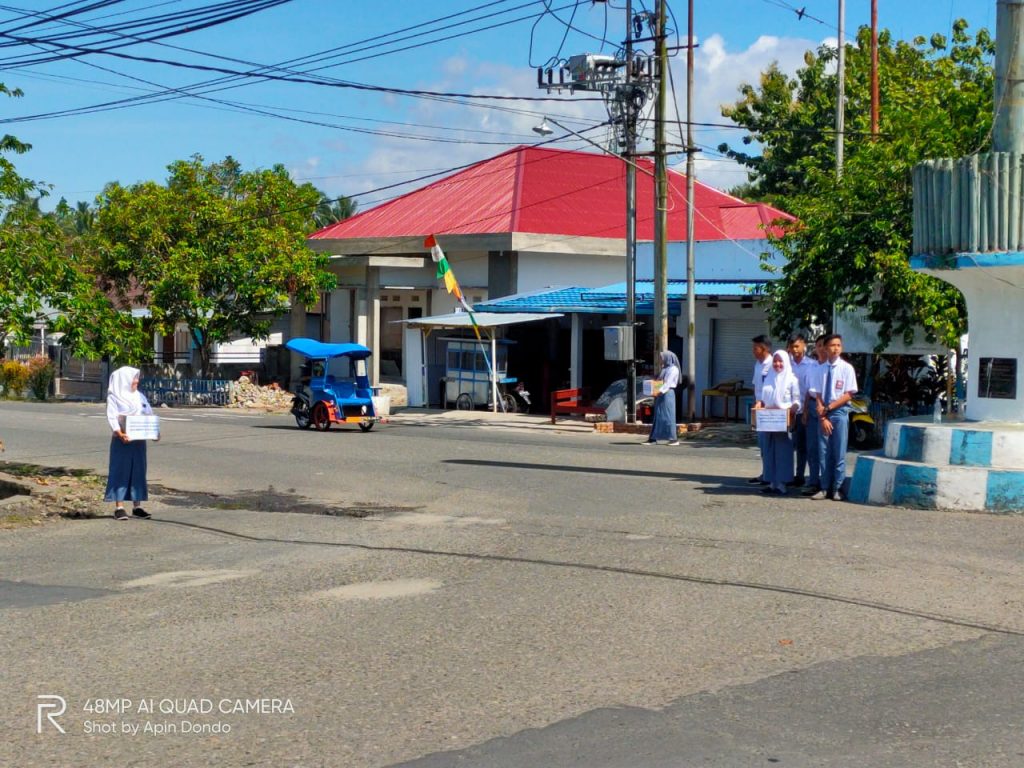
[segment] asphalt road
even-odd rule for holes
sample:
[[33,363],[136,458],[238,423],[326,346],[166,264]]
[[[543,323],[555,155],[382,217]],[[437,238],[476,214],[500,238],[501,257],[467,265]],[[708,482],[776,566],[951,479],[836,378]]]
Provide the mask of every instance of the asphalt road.
[[[549,431],[530,421],[521,428],[401,417],[366,434],[353,431],[299,432],[285,417],[179,410],[162,413],[164,439],[149,449],[154,521],[71,521],[0,533],[0,729],[0,765],[21,766],[696,766],[1019,766],[1024,764],[1024,591],[1024,518],[869,508],[843,503],[763,498],[742,482],[758,470],[752,449],[701,444],[647,448],[624,436]],[[2,403],[3,460],[105,470],[107,433],[98,405]],[[67,708],[50,722],[37,711],[41,695],[62,696]]]

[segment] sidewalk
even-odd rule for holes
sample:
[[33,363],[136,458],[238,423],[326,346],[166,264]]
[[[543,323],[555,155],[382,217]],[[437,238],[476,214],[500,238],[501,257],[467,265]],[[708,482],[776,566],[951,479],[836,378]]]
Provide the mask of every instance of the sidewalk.
[[437,426],[476,427],[571,433],[596,433],[594,424],[585,422],[581,419],[561,418],[553,425],[548,415],[534,414],[492,412],[479,410],[446,410],[419,408],[404,408],[388,417],[391,424],[406,426]]

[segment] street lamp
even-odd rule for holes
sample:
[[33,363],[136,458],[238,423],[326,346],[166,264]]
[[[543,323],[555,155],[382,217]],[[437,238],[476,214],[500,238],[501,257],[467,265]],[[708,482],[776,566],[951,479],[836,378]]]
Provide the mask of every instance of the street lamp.
[[545,137],[552,134],[553,130],[548,124],[546,117],[540,125],[534,126],[532,129],[533,131],[541,136]]

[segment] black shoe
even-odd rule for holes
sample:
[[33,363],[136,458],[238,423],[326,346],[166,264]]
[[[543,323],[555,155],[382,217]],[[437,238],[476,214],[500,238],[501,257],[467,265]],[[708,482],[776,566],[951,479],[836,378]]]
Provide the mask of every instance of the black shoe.
[[128,516],[126,512],[123,508],[116,508],[114,514],[114,519],[120,521],[127,520]]
[[802,478],[797,478],[785,483],[786,487],[793,488],[800,488],[804,486],[805,482]]
[[136,518],[143,519],[151,519],[151,514],[147,512],[141,507],[135,507],[132,512],[132,516]]
[[747,482],[748,484],[755,485],[759,484],[763,485],[767,484],[761,476],[760,476],[749,479]]
[[801,492],[803,496],[813,496],[820,492],[821,488],[817,485],[813,485],[807,487]]

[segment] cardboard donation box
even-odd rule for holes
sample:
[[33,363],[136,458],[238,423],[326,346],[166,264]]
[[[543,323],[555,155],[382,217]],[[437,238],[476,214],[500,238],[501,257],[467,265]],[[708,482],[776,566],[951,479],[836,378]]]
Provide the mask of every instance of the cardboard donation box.
[[758,432],[784,432],[788,431],[790,424],[791,411],[789,409],[771,408],[758,408],[751,411],[751,416]]
[[643,380],[643,395],[648,397],[652,396],[656,396],[663,385],[663,381],[651,379]]
[[159,439],[159,417],[155,415],[129,415],[124,417],[125,421],[125,432],[130,440],[155,440]]

